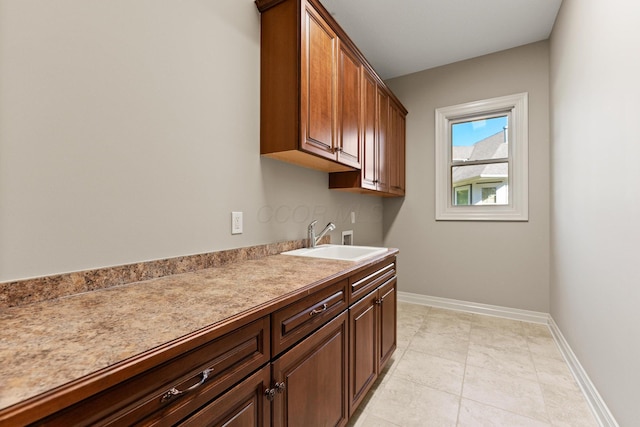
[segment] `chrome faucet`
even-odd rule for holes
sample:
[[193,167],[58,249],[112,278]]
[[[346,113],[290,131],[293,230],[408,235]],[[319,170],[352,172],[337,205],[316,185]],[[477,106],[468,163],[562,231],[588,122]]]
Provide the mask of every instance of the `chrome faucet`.
[[331,222],[327,224],[325,228],[321,231],[319,235],[316,236],[315,231],[315,225],[318,223],[316,219],[309,224],[308,229],[308,247],[316,247],[317,244],[324,235],[330,231],[334,230],[336,228],[335,224],[331,223]]

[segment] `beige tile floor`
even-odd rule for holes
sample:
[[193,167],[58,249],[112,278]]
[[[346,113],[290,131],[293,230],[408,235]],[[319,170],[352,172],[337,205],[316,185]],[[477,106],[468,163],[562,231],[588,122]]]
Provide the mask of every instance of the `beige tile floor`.
[[586,401],[556,345],[546,325],[525,322],[398,302],[398,347],[393,357],[350,423],[353,427],[465,426],[501,426],[516,427],[527,426],[598,427]]

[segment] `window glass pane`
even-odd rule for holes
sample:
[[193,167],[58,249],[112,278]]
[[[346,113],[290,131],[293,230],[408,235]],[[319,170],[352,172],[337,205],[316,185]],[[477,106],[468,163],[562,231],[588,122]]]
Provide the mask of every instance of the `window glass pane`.
[[482,188],[482,203],[485,204],[496,204],[496,187],[486,187]]
[[451,140],[452,158],[453,162],[479,160],[488,160],[508,157],[508,115],[503,115],[497,117],[487,118],[455,123],[451,125]]
[[454,190],[454,205],[471,205],[471,185],[466,185],[464,186],[456,187]]
[[[501,163],[493,163],[478,165],[473,165],[455,166],[451,168],[452,196],[452,201],[454,206],[461,205],[504,205],[509,203],[508,184],[509,180],[508,173],[508,163],[505,162]],[[462,193],[466,189],[470,197],[466,199]],[[467,199],[468,203],[461,203]]]

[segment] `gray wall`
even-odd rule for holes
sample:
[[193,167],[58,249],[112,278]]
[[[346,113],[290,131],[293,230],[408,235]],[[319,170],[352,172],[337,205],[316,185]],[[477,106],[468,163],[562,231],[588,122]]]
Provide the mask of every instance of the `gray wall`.
[[[393,79],[387,82],[409,111],[407,119],[407,196],[402,200],[385,200],[384,245],[400,248],[399,267],[399,291],[544,312],[548,312],[549,290],[549,176],[548,63],[549,47],[545,41]],[[434,112],[436,108],[522,92],[529,92],[529,221],[524,223],[508,222],[436,222],[434,218]]]
[[[353,229],[356,244],[382,244],[382,203],[379,198],[328,191],[328,175],[259,157],[259,14],[252,0],[132,1],[33,0],[23,1],[0,0],[0,281],[246,246],[305,237],[307,224],[313,219],[338,222],[334,242],[342,229]],[[244,235],[230,235],[230,211],[244,211]],[[348,222],[350,211],[356,212],[356,225]]]
[[640,63],[638,56],[640,45],[640,5],[636,2],[613,0],[607,2],[564,0],[551,40],[552,189],[552,235],[551,314],[612,412],[621,426],[637,425],[640,418],[638,399],[640,395],[640,310],[640,281],[638,273],[640,233],[640,200],[638,196],[640,147],[638,123],[640,116]]

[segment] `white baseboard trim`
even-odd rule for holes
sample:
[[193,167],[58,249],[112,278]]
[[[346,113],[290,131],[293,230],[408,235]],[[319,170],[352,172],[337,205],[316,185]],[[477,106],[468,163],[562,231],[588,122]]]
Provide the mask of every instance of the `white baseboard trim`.
[[550,317],[548,313],[517,309],[478,303],[438,297],[429,296],[405,292],[397,292],[398,301],[449,309],[493,316],[536,323],[547,324]]
[[589,405],[600,426],[605,427],[620,427],[610,411],[586,372],[582,366],[555,322],[552,317],[549,317],[548,325],[552,335],[579,386],[584,394]]
[[547,313],[517,309],[451,299],[404,292],[397,292],[398,301],[422,305],[506,318],[516,320],[545,324],[549,327],[551,334],[583,393],[597,421],[601,427],[620,427],[580,363],[552,317]]

